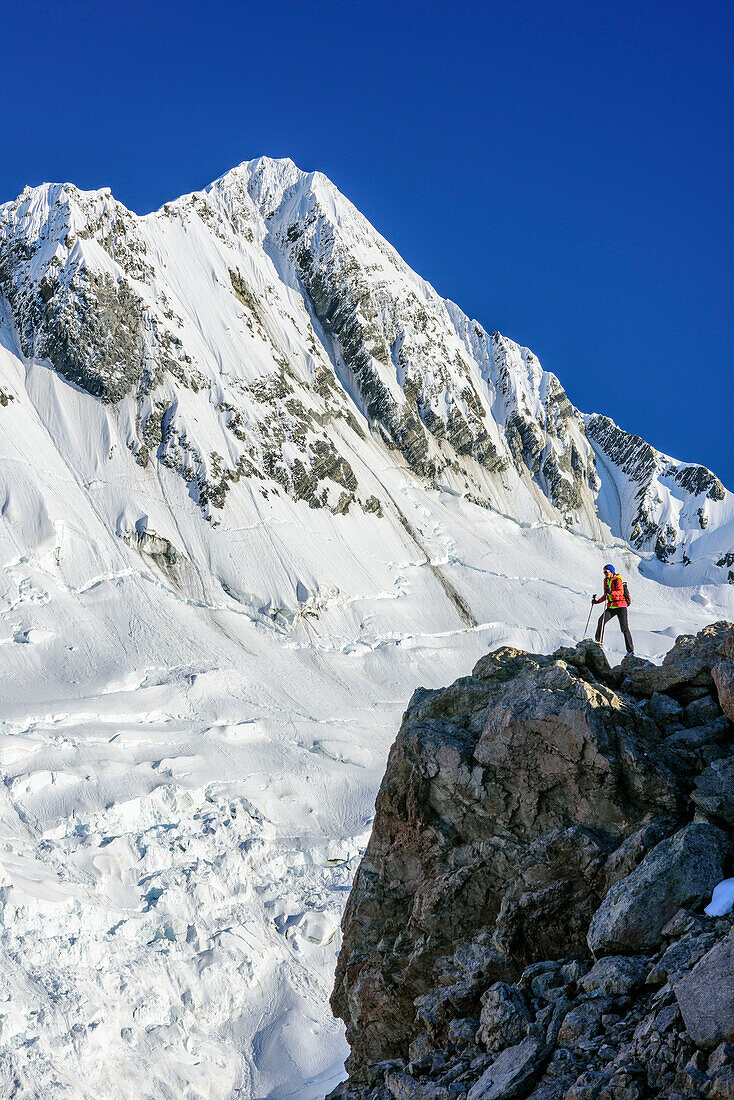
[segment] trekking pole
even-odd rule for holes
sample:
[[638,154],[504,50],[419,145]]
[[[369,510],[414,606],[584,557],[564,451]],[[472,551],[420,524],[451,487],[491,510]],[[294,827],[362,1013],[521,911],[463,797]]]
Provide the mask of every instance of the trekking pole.
[[588,633],[588,629],[592,612],[594,605],[594,599],[592,598],[589,614],[583,637],[586,639]]
[[606,607],[605,607],[602,615],[601,628],[600,639],[599,644],[603,646],[603,640],[606,621]]

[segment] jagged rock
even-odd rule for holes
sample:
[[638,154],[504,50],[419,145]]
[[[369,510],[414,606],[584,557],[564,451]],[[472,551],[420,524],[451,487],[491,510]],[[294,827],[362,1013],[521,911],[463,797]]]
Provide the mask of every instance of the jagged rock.
[[618,679],[618,674],[611,667],[602,646],[590,639],[585,639],[574,647],[561,647],[554,652],[553,656],[561,659],[578,668],[588,668],[594,675],[598,679],[613,686]]
[[602,874],[610,847],[588,830],[575,826],[568,829],[555,831],[534,842],[523,857],[519,874],[506,888],[495,924],[495,943],[500,949],[524,962],[537,955],[550,955],[556,953],[561,942],[569,953],[584,952],[588,924],[603,895]]
[[385,1086],[388,1096],[396,1100],[452,1100],[452,1094],[449,1089],[441,1085],[432,1083],[419,1083],[409,1075],[400,1070],[389,1070],[385,1076]]
[[517,984],[522,991],[537,999],[555,999],[557,989],[561,990],[565,983],[562,973],[563,964],[561,960],[545,960],[525,968],[520,977]]
[[579,984],[586,993],[597,992],[605,996],[627,994],[644,983],[648,967],[648,961],[645,957],[635,956],[611,956],[598,960],[587,974],[580,979]]
[[711,1054],[708,1059],[707,1068],[709,1072],[713,1072],[721,1068],[734,1066],[734,1046],[726,1042],[721,1042]]
[[730,736],[731,726],[727,718],[722,715],[717,719],[704,725],[683,729],[670,734],[666,739],[667,746],[677,751],[688,751],[694,753],[724,741]]
[[435,1046],[440,1044],[450,1020],[459,1014],[470,1011],[476,1007],[479,994],[493,978],[509,977],[512,969],[510,961],[489,945],[475,941],[460,946],[453,956],[438,959],[436,967],[438,986],[425,994],[416,998],[414,1002],[416,1023],[426,1029],[426,1034]]
[[689,1035],[698,1048],[710,1049],[723,1042],[734,1043],[734,932],[725,939],[713,947],[696,965],[690,973],[682,977],[675,985],[675,995]]
[[596,955],[649,951],[660,944],[663,926],[683,904],[695,904],[710,897],[713,888],[723,877],[723,864],[730,852],[731,842],[723,831],[713,826],[701,823],[687,826],[672,837],[659,843],[632,874],[612,887],[592,919],[588,935],[589,946]]
[[579,1039],[592,1036],[601,1030],[601,1017],[608,1012],[613,1003],[610,997],[594,997],[575,1006],[565,1015],[557,1036],[558,1043],[563,1046],[574,1046]]
[[[689,823],[695,806],[688,797],[699,769],[706,768],[698,793],[731,756],[729,720],[718,710],[708,663],[725,661],[731,633],[726,623],[681,640],[662,689],[645,670],[645,690],[632,699],[613,687],[641,666],[627,662],[627,671],[606,668],[589,643],[542,658],[505,648],[480,660],[471,674],[443,691],[415,693],[392,751],[377,804],[374,830],[348,905],[333,1004],[342,1007],[352,1048],[345,1099],[366,1100],[430,1096],[429,1085],[458,1098],[641,1100],[725,1096],[734,1075],[728,1032],[714,1031],[698,1046],[722,1046],[715,1060],[695,1056],[696,1023],[686,1030],[682,1004],[691,1018],[705,1010],[711,958],[726,954],[723,970],[734,972],[731,918],[710,919],[694,911],[722,878],[732,845],[725,817]],[[375,1078],[369,1064],[389,1056],[396,1059]]]
[[678,939],[688,934],[703,931],[703,922],[704,918],[691,912],[685,908],[681,908],[666,924],[663,928],[662,933],[663,937],[669,939]]
[[734,723],[734,661],[730,655],[728,661],[721,661],[712,668],[712,675],[721,708],[732,723]]
[[691,797],[696,806],[708,816],[734,828],[734,759],[729,758],[715,761],[697,777]]
[[707,1100],[734,1100],[734,1067],[728,1066],[723,1069],[709,1076],[704,1086],[704,1095]]
[[[415,1032],[413,1001],[439,986],[434,967],[450,946],[469,939],[501,917],[497,945],[519,964],[548,956],[546,917],[551,916],[557,954],[571,954],[583,947],[583,927],[598,899],[596,882],[603,856],[646,816],[676,813],[676,785],[672,774],[656,760],[657,727],[608,688],[561,661],[502,649],[478,662],[473,674],[442,691],[416,693],[406,713],[377,800],[375,826],[343,919],[344,941],[337,968],[333,1007],[345,1019],[352,1053],[348,1066],[404,1053]],[[541,853],[566,875],[561,891],[525,858],[536,839]],[[533,899],[523,901],[519,881],[538,885]],[[447,1018],[475,1014],[471,1004],[463,1004]]]
[[677,827],[674,817],[664,816],[647,820],[626,839],[607,859],[604,869],[604,895],[617,882],[626,877],[639,865],[645,855],[661,841],[673,833]]
[[556,1079],[545,1079],[532,1091],[527,1100],[563,1100],[569,1087],[573,1084],[572,1079],[568,1077],[560,1077]]
[[477,1037],[490,1054],[516,1044],[526,1037],[532,1018],[522,994],[517,987],[500,982],[493,985],[483,995],[481,999],[482,1007],[479,1032]]
[[651,984],[662,984],[670,979],[673,979],[682,972],[689,970],[707,951],[713,944],[715,937],[713,933],[699,933],[685,936],[670,945],[657,962],[650,970],[647,976],[647,981]]
[[647,706],[647,712],[658,725],[664,726],[677,719],[682,715],[683,711],[682,705],[669,696],[658,692],[654,692]]
[[539,1057],[543,1050],[543,1045],[538,1039],[527,1037],[514,1046],[507,1048],[488,1068],[468,1092],[467,1100],[509,1100],[517,1095],[532,1079],[538,1069]]
[[[683,711],[683,719],[686,725],[690,727],[703,726],[721,717],[721,709],[710,695],[706,695],[686,705]],[[714,676],[715,670],[711,670]]]
[[683,635],[676,639],[676,643],[665,656],[660,667],[635,656],[627,656],[622,663],[623,675],[622,688],[642,697],[652,697],[655,692],[668,692],[678,697],[680,701],[688,703],[709,693],[715,687],[711,669],[718,666],[728,667],[734,653],[734,625],[721,621],[704,628],[698,635]]
[[447,1033],[448,1042],[454,1047],[459,1050],[474,1042],[479,1025],[479,1020],[472,1017],[467,1018],[454,1019],[448,1024]]
[[648,660],[633,654],[627,654],[623,660],[620,667],[622,674],[621,689],[629,694],[633,694],[637,696],[650,698],[659,688],[660,675],[659,666]]
[[582,1074],[564,1094],[564,1100],[595,1100],[600,1096],[601,1090],[611,1079],[611,1074],[607,1072],[590,1070]]

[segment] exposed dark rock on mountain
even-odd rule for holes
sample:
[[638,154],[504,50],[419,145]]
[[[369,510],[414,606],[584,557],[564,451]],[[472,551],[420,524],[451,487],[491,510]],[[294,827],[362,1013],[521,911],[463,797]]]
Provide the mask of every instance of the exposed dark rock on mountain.
[[[715,885],[731,871],[733,793],[729,780],[733,726],[721,708],[716,683],[729,684],[734,667],[734,626],[721,622],[679,639],[660,667],[631,658],[611,669],[599,647],[589,641],[546,657],[503,648],[482,659],[469,676],[440,691],[416,691],[403,720],[378,797],[373,833],[348,901],[332,1005],[348,1026],[350,1078],[331,1095],[359,1100],[398,1098],[493,1100],[514,1097],[548,1100],[708,1097],[734,1096],[732,917],[710,918],[701,913]],[[717,986],[710,1020],[704,990]]]
[[662,939],[662,929],[681,907],[697,905],[710,899],[713,889],[723,877],[724,865],[732,844],[725,832],[709,824],[695,823],[685,827],[657,845],[633,872],[610,889],[591,921],[587,939],[593,954],[602,956],[620,952],[647,952],[657,949]]
[[263,498],[284,495],[338,515],[361,511],[380,519],[392,510],[383,485],[366,474],[361,447],[367,437],[385,451],[380,461],[400,464],[431,486],[528,522],[553,523],[606,542],[608,527],[640,551],[655,553],[662,562],[690,564],[700,584],[710,581],[709,539],[722,569],[720,526],[731,524],[731,498],[714,474],[702,467],[677,462],[601,415],[587,417],[574,407],[557,377],[543,369],[534,353],[496,332],[490,333],[424,282],[322,174],[301,172],[291,161],[262,158],[240,165],[206,188],[140,218],[114,199],[108,189],[85,193],[69,183],[26,188],[16,201],[0,205],[0,289],[22,357],[50,367],[74,386],[104,402],[141,467],[161,466],[185,480],[189,494],[212,524],[221,521],[239,481]]
[[[641,550],[652,550],[661,562],[672,561],[678,551],[683,526],[697,524],[703,531],[708,527],[711,505],[725,499],[726,491],[719,478],[704,466],[679,464],[657,451],[639,436],[628,433],[618,426],[607,416],[595,414],[586,419],[586,433],[598,457],[615,468],[629,482],[631,507],[622,524],[632,545]],[[687,509],[665,521],[661,511],[661,497],[657,487],[662,481],[691,494],[696,501],[695,511]]]

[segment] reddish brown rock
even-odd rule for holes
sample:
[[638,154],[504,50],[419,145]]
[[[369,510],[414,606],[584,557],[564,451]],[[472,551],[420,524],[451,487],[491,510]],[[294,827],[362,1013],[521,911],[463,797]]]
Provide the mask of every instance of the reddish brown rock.
[[722,660],[712,668],[712,676],[717,692],[720,707],[732,723],[734,723],[734,660]]

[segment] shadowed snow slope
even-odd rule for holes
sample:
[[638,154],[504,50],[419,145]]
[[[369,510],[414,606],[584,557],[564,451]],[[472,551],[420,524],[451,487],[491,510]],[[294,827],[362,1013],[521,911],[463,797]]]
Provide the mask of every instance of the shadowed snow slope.
[[[447,684],[500,644],[547,651],[581,636],[602,563],[612,559],[631,582],[633,632],[639,653],[660,658],[679,633],[734,614],[732,498],[709,471],[669,460],[602,417],[584,418],[530,352],[472,322],[416,275],[324,177],[264,158],[238,167],[208,188],[140,219],[103,192],[47,184],[0,208],[0,697],[0,1092],[11,1097],[300,1098],[321,1097],[339,1077],[347,1045],[328,1008],[341,913],[357,859],[364,847],[387,752],[413,688]],[[622,652],[614,623],[606,637],[613,658]]]

